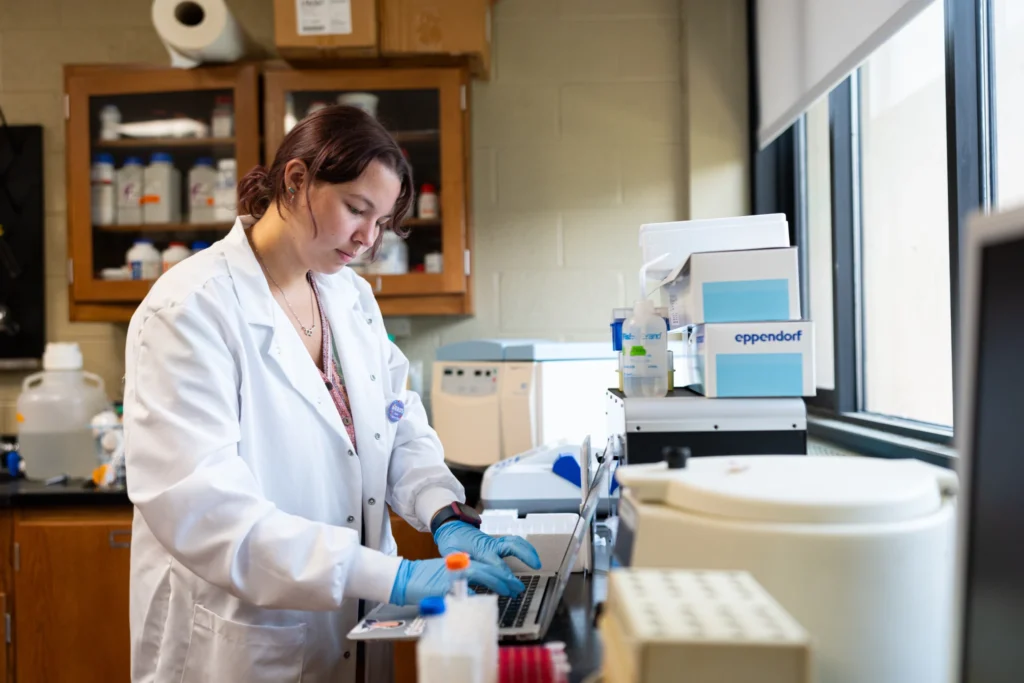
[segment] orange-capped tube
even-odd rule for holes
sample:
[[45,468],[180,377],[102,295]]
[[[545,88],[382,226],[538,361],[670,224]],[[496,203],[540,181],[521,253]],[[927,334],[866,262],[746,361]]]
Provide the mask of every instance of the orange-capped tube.
[[453,598],[460,599],[468,597],[468,582],[466,576],[466,571],[470,565],[470,558],[468,554],[464,552],[458,552],[447,555],[445,559],[450,581],[450,593]]
[[461,571],[467,569],[470,563],[470,558],[467,552],[455,552],[446,556],[446,566],[451,571]]

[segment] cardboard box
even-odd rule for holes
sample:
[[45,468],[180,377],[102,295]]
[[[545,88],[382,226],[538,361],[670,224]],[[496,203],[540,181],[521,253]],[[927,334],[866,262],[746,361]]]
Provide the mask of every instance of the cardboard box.
[[690,336],[690,347],[696,382],[691,388],[708,397],[741,397],[745,398],[814,396],[816,392],[813,328],[813,323],[809,321],[732,323],[697,325]]
[[692,324],[797,320],[801,319],[798,256],[796,247],[694,253],[661,281],[662,299],[668,308],[670,329],[678,329]]
[[275,45],[279,54],[285,59],[295,61],[314,61],[327,58],[352,57],[370,57],[378,55],[378,21],[376,0],[353,0],[343,3],[320,0],[312,1],[274,0],[274,17]]
[[474,77],[489,79],[491,64],[491,0],[380,0],[380,53],[386,57],[425,57],[444,56],[467,57]]

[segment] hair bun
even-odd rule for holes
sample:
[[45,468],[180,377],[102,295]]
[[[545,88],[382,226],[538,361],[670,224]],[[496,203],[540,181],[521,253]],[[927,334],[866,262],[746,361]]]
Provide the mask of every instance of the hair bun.
[[239,214],[244,215],[250,215],[258,219],[266,212],[273,197],[273,192],[269,175],[267,168],[262,165],[257,164],[239,181],[237,189]]

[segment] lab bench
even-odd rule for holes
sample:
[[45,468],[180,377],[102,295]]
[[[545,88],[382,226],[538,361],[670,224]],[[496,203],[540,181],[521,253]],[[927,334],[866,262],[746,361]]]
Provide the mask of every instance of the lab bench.
[[[21,480],[0,483],[0,683],[104,683],[129,680],[130,660],[128,616],[132,506],[125,492],[89,489],[81,479],[48,486],[40,482]],[[545,640],[564,642],[572,668],[571,681],[581,681],[600,666],[601,651],[599,637],[594,625],[595,604],[605,598],[605,573],[600,571],[590,576],[573,575]],[[392,513],[391,520],[400,554],[411,559],[438,556],[430,535],[418,532]],[[415,682],[415,644],[406,643],[395,649],[395,683]]]

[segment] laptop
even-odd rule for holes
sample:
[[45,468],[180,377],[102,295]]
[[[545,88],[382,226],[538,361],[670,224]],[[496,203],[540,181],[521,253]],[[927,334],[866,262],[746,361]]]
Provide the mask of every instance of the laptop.
[[[610,457],[601,464],[590,485],[579,517],[559,568],[556,572],[534,571],[520,572],[515,575],[527,588],[515,598],[498,597],[499,627],[499,640],[533,641],[543,638],[549,628],[562,597],[582,546],[588,536],[608,470],[612,461]],[[481,586],[470,586],[470,590],[480,595],[492,592]],[[589,452],[589,445],[585,444],[584,452]],[[588,469],[583,469],[583,478]]]
[[[583,542],[589,538],[588,531],[594,518],[600,497],[613,457],[606,457],[593,478],[582,506],[580,515],[557,572],[533,571],[515,573],[527,589],[516,598],[498,597],[499,640],[532,641],[543,638],[551,624],[568,582]],[[360,641],[375,640],[414,640],[422,634],[424,622],[418,615],[418,607],[381,604],[372,610],[347,636],[352,640]],[[480,594],[491,592],[482,587],[470,586],[470,590]],[[589,442],[583,452],[589,452]]]

